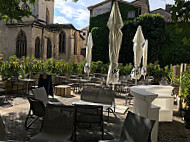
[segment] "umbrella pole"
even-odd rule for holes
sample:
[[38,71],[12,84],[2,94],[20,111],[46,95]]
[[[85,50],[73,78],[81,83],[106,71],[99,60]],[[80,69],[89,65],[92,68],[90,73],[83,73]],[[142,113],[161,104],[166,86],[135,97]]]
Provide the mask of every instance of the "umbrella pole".
[[[137,80],[136,78],[135,80],[135,85],[137,85]],[[137,74],[136,68],[135,70],[135,79],[136,77],[136,72]]]
[[114,84],[112,84],[112,90],[114,90]]

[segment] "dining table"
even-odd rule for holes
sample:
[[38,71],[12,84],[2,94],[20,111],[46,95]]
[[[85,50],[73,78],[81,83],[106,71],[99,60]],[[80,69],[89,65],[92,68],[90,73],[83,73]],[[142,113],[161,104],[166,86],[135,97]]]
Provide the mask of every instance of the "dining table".
[[29,85],[30,83],[34,83],[36,80],[37,79],[24,78],[23,79],[19,79],[19,81],[26,82],[27,86],[26,90],[26,94],[29,95]]

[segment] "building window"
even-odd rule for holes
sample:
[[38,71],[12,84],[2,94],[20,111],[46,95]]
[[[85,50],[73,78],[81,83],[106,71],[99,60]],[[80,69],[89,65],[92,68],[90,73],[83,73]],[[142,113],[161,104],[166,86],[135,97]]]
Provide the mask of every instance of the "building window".
[[50,22],[50,14],[48,9],[46,7],[46,24],[49,24]]
[[128,14],[128,18],[135,18],[135,11],[129,11]]
[[77,37],[77,33],[75,31],[74,38],[74,55],[77,55],[77,41],[78,43]]
[[38,36],[35,41],[35,58],[40,58],[40,38]]
[[52,56],[52,48],[51,41],[48,37],[47,40],[47,58],[51,58]]
[[19,58],[23,57],[21,56],[26,56],[27,54],[27,41],[26,34],[21,30],[18,34],[16,42],[16,56]]
[[66,41],[65,43],[66,39],[66,35],[65,32],[61,32],[59,35],[59,52],[61,53],[65,53],[65,49]]

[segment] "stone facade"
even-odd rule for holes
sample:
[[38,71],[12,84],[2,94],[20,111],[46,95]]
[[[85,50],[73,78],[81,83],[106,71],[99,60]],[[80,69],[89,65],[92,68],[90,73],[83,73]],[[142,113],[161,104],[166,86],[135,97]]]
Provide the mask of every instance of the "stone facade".
[[[113,0],[106,0],[104,1],[99,3],[95,5],[88,7],[88,8],[90,11],[90,17],[95,17],[97,16],[105,13],[111,11]],[[136,7],[141,8],[141,12],[140,12],[141,14],[148,13],[150,11],[149,4],[149,0],[136,0],[132,2],[128,2],[123,0],[116,0],[116,1],[128,4],[129,5],[135,6]]]
[[[26,18],[23,18],[23,23],[17,23],[16,21],[12,24],[13,23],[8,23],[2,20],[0,22],[0,54],[3,54],[3,57],[6,61],[10,56],[15,55],[18,49],[17,44],[19,33],[21,32],[25,35],[26,39],[26,43],[23,44],[26,46],[26,56],[35,56],[36,52],[36,45],[37,37],[39,40],[39,51],[40,58],[46,59],[48,56],[48,54],[57,59],[64,59],[65,61],[74,60],[78,62],[85,58],[81,54],[81,49],[85,47],[86,42],[85,38],[81,36],[82,32],[76,29],[73,25],[69,24],[53,24],[54,14],[54,3],[52,0],[48,1],[43,0],[39,0],[35,2],[34,6],[30,7],[32,15]],[[62,45],[65,51],[61,53],[59,49],[60,47],[60,43],[64,43]],[[60,41],[60,34],[64,32],[64,40]],[[25,7],[26,4],[20,3],[20,7]],[[20,51],[20,46],[19,49]]]
[[135,4],[140,6],[141,8],[141,14],[148,13],[150,12],[150,9],[149,0],[136,0],[131,3],[134,4]]
[[103,14],[110,11],[112,7],[112,1],[108,1],[110,2],[104,3],[103,4],[98,6],[94,8],[93,9],[90,14],[90,17],[95,17],[99,15]]
[[[163,16],[164,16],[164,17],[167,22],[171,22],[172,21],[171,16],[171,9],[172,5],[168,4],[166,4],[166,8],[165,10],[161,8],[151,11],[150,12],[150,7],[149,0],[136,0],[131,2],[131,3],[121,0],[115,0],[117,1],[124,2],[122,3],[127,3],[131,5],[136,6],[141,8],[141,10],[140,14],[149,13],[155,14],[159,14]],[[94,5],[87,8],[90,10],[90,17],[95,17],[104,13],[111,11],[112,4],[113,0],[105,0],[95,5]]]

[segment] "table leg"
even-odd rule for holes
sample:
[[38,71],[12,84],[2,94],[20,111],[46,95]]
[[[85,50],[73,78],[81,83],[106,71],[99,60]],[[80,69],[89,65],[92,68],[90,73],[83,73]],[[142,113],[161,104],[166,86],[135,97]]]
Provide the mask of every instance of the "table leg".
[[26,94],[29,95],[29,82],[27,82],[27,85]]

